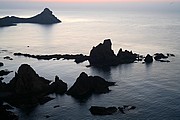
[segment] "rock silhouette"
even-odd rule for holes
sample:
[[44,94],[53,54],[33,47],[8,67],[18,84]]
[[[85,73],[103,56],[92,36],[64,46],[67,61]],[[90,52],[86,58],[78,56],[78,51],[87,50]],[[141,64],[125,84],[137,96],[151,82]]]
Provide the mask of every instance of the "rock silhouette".
[[0,70],[0,76],[8,75],[10,73],[14,71],[12,71],[4,70]]
[[61,80],[60,80],[58,76],[55,76],[55,82],[53,82],[50,86],[52,90],[53,93],[62,94],[64,94],[67,90],[67,83],[65,83]]
[[108,108],[104,107],[96,106],[90,106],[92,107],[88,110],[92,113],[90,114],[97,115],[111,115],[116,112],[117,112],[118,109],[115,107],[106,107]]
[[146,64],[147,63],[152,63],[153,61],[153,57],[150,55],[148,53],[144,60]]
[[45,24],[51,24],[60,23],[61,21],[51,13],[53,12],[47,8],[45,8],[41,13],[32,17],[28,18],[21,18],[13,16],[9,17],[9,16],[2,18],[0,18],[0,27],[11,26],[17,25],[15,24],[17,23],[30,23]]
[[22,56],[26,57],[35,58],[39,60],[44,60],[57,59],[58,60],[62,58],[62,59],[67,60],[73,60],[77,63],[80,63],[85,61],[89,59],[89,56],[88,56],[81,54],[71,55],[73,54],[66,54],[62,55],[60,54],[46,55],[35,55],[20,53],[14,53],[15,56]]
[[39,76],[33,69],[30,65],[26,64],[22,64],[19,68],[17,72],[16,74],[15,72],[15,77],[8,83],[2,83],[2,81],[0,81],[0,92],[2,92],[4,96],[0,96],[1,97],[8,103],[17,107],[32,106],[38,105],[39,104],[43,104],[53,99],[53,98],[47,96],[48,94],[53,93],[58,93],[62,94],[66,92],[67,90],[67,84],[65,83],[57,77],[56,78],[54,83],[50,84],[51,81]]
[[99,67],[106,66],[113,66],[126,63],[132,63],[136,60],[137,56],[137,54],[133,54],[132,51],[130,52],[126,50],[124,51],[123,52],[121,48],[116,56],[114,53],[114,52],[111,47],[112,45],[111,40],[109,39],[105,39],[103,43],[101,43],[95,47],[94,46],[90,52],[90,55],[89,60],[90,66],[95,66]]
[[0,67],[4,66],[4,65],[1,61],[0,63]]
[[68,95],[71,95],[75,97],[79,97],[79,98],[87,96],[92,94],[95,93],[97,94],[106,93],[110,91],[108,87],[113,85],[115,84],[114,82],[110,82],[106,81],[102,78],[98,76],[89,76],[84,72],[82,72],[73,85],[67,92]]

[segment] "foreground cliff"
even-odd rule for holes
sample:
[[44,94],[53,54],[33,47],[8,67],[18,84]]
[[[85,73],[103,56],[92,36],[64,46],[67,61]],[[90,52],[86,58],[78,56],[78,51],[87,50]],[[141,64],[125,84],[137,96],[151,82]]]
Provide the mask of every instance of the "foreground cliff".
[[32,17],[28,18],[21,18],[14,16],[10,16],[12,17],[7,16],[3,18],[0,18],[0,27],[11,26],[13,26],[17,24],[18,23],[30,23],[45,24],[53,24],[62,22],[57,18],[57,17],[53,15],[53,13],[50,9],[46,8],[41,13]]

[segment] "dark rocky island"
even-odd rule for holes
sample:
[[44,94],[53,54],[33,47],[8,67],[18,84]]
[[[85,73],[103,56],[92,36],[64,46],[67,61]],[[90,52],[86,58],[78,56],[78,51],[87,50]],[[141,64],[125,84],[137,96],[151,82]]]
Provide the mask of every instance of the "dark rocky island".
[[133,53],[131,52],[133,51],[127,51],[129,50],[122,51],[122,50],[121,48],[116,56],[114,53],[114,52],[111,47],[112,45],[111,40],[109,39],[105,39],[103,43],[101,43],[95,47],[93,47],[93,48],[90,52],[90,56],[89,60],[90,66],[95,66],[99,67],[106,66],[113,66],[121,64],[129,63],[133,63],[137,59],[138,55]]
[[15,73],[15,77],[8,83],[7,84],[0,81],[0,98],[1,98],[8,103],[14,106],[19,107],[34,106],[39,104],[43,104],[54,98],[51,98],[47,96],[47,95],[51,93],[58,93],[62,94],[66,92],[67,90],[67,84],[65,83],[56,76],[55,80],[56,81],[51,84],[49,84],[53,81],[51,81],[39,76],[31,67],[31,66],[26,64],[22,64],[19,68],[17,73]]
[[82,98],[90,95],[94,93],[96,94],[100,94],[109,92],[110,91],[108,87],[111,86],[115,85],[115,82],[109,82],[102,78],[98,76],[89,76],[84,72],[83,71],[77,79],[73,86],[67,91],[67,94],[77,98]]
[[32,17],[28,18],[21,18],[13,16],[9,17],[10,16],[3,17],[5,18],[0,18],[0,27],[13,26],[14,26],[18,23],[30,23],[45,24],[51,24],[60,23],[61,21],[51,13],[53,12],[47,8],[45,8],[41,13]]

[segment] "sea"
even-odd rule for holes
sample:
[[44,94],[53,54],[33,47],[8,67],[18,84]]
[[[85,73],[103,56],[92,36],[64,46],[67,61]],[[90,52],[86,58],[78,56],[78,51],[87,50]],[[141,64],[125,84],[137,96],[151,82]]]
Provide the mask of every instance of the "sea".
[[[24,3],[20,4],[18,3],[10,4],[1,4],[0,13],[0,17],[9,16],[30,17],[42,12],[45,6],[52,10],[54,15],[62,21],[62,23],[51,25],[43,25],[26,23],[15,26],[0,28],[0,60],[4,65],[0,70],[7,69],[14,72],[4,77],[3,82],[7,83],[14,77],[16,72],[21,64],[29,64],[39,75],[48,79],[54,81],[56,74],[61,79],[68,84],[68,89],[72,86],[81,72],[85,72],[89,75],[102,77],[108,81],[116,82],[116,86],[110,87],[111,92],[105,94],[93,95],[87,99],[79,100],[67,95],[49,95],[55,99],[48,102],[43,105],[39,105],[33,108],[16,108],[12,111],[19,116],[19,120],[103,120],[180,120],[180,3],[176,2],[152,3],[109,3],[103,4],[99,3],[87,4],[78,3],[74,4],[66,3]],[[143,60],[135,63],[126,64],[105,68],[87,67],[88,61],[78,64],[71,60],[40,60],[12,55],[16,52],[27,53],[37,55],[64,54],[80,54],[89,55],[91,49],[98,44],[103,42],[104,39],[111,39],[112,43],[112,48],[116,55],[120,48],[134,52],[143,55],[159,53],[170,53],[175,55],[175,57],[169,57],[170,63],[155,61],[151,64],[143,64]],[[113,106],[117,107],[125,105],[131,105],[136,106],[136,110],[126,111],[126,115],[118,112],[112,115],[100,116],[95,116],[90,113],[89,108],[94,105],[98,106],[109,107]],[[10,56],[13,60],[2,59],[6,56]],[[54,108],[57,104],[61,107]]]

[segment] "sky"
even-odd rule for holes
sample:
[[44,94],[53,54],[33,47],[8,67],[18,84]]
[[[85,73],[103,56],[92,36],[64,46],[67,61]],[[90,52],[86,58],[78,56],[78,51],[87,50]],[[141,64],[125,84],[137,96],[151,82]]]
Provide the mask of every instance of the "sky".
[[79,2],[180,2],[180,0],[0,0],[0,3],[2,1],[6,2],[10,1],[8,2],[14,2],[18,1],[25,2],[74,2],[72,3]]

